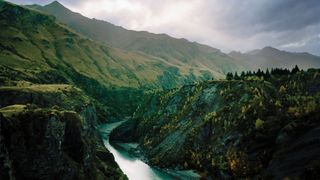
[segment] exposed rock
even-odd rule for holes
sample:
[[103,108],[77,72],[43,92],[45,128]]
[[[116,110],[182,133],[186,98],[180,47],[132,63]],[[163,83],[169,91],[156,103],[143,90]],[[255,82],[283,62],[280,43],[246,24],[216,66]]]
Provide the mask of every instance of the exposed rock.
[[320,127],[317,127],[307,132],[299,138],[291,141],[287,147],[279,148],[279,150],[275,152],[273,158],[268,167],[264,172],[267,178],[279,179],[300,177],[304,179],[315,179],[320,177],[320,165],[319,167],[320,159]]
[[[4,100],[0,104],[0,121],[1,125],[0,138],[1,142],[0,163],[0,178],[3,179],[107,179],[126,179],[126,177],[121,171],[115,162],[113,157],[104,146],[101,138],[96,129],[98,119],[95,107],[90,101],[89,97],[80,90],[68,85],[30,85],[21,87],[0,87],[0,98]],[[10,105],[10,103],[18,103],[21,105]]]
[[115,140],[122,139],[126,136],[138,142],[152,164],[162,167],[175,167],[185,169],[195,169],[201,172],[203,178],[237,178],[278,179],[291,178],[316,179],[320,178],[319,171],[320,158],[318,158],[320,143],[318,134],[320,125],[319,116],[320,103],[319,88],[314,88],[320,81],[317,77],[318,69],[287,76],[276,76],[266,81],[262,80],[226,81],[210,81],[194,85],[185,86],[165,92],[156,92],[138,108],[134,116],[134,121],[126,122],[131,125],[123,126],[116,129],[111,138]]
[[96,157],[96,144],[100,142],[92,128],[85,128],[81,122],[89,123],[89,118],[85,116],[81,117],[76,112],[68,111],[60,111],[45,109],[40,109],[26,109],[20,112],[13,114],[7,115],[5,111],[1,111],[1,146],[1,164],[4,169],[2,177],[9,177],[19,179],[96,179],[99,177],[107,177],[112,174],[113,177],[118,178],[123,177],[116,165],[103,168],[102,163],[106,163],[113,162],[113,156],[109,156],[102,158],[104,154],[108,155],[107,151],[100,150]]

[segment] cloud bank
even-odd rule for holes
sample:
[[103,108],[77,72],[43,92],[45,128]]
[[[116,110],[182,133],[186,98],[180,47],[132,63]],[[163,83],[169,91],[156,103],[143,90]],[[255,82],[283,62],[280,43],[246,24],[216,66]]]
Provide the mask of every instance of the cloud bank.
[[[182,0],[165,0],[159,1],[147,0],[62,0],[60,2],[67,7],[84,15],[93,18],[105,20],[132,30],[145,30],[157,33],[166,33],[172,36],[180,38],[184,38],[213,46],[227,52],[231,50],[246,51],[267,46],[273,46],[285,50],[302,52],[306,51],[315,54],[320,55],[320,0],[255,0]],[[48,4],[51,0],[10,0],[19,4]]]

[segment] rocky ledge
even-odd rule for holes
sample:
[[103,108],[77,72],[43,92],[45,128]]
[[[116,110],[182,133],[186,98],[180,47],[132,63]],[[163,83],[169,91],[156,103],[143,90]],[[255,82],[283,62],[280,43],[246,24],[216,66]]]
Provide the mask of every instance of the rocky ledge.
[[[0,93],[0,96],[4,95],[7,96],[14,95],[13,99],[15,104],[12,104],[8,101],[2,101],[0,112],[0,142],[0,179],[111,179],[127,179],[115,162],[111,153],[104,147],[100,137],[96,130],[97,122],[97,115],[94,107],[90,102],[88,97],[83,94],[80,90],[67,85],[48,85],[45,89],[38,88],[43,86],[21,87],[1,87],[0,90],[6,93]],[[42,103],[51,100],[58,103],[45,103],[45,108]],[[0,97],[5,100],[10,99],[10,97]]]

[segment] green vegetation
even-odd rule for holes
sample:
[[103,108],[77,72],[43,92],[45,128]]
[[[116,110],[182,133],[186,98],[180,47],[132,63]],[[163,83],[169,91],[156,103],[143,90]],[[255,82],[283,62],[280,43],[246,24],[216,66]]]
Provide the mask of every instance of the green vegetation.
[[[27,6],[29,7],[54,16],[61,22],[78,33],[86,36],[98,42],[118,48],[133,52],[141,52],[151,60],[154,59],[159,63],[168,67],[178,68],[182,78],[174,78],[178,83],[183,81],[183,77],[187,75],[192,68],[194,70],[194,74],[197,78],[201,76],[204,71],[209,72],[210,78],[214,77],[216,79],[223,78],[225,72],[240,70],[245,69],[240,63],[235,61],[219,50],[208,46],[189,41],[185,39],[177,39],[164,34],[156,34],[145,32],[128,30],[104,21],[87,18],[78,13],[73,12],[66,8],[58,2],[54,2],[45,6]],[[155,64],[137,63],[136,65],[145,67],[141,74],[136,75],[141,80],[142,75],[147,73],[150,78],[153,77],[156,69]],[[166,87],[169,84],[164,84],[160,82],[162,86]],[[157,76],[161,78],[162,74]],[[119,60],[115,56],[114,59]],[[166,68],[161,69],[165,70]]]
[[230,72],[226,74],[226,79],[229,80],[261,80],[265,79],[266,80],[270,80],[271,76],[273,77],[282,76],[286,75],[287,76],[296,74],[300,72],[300,70],[298,66],[296,65],[291,71],[287,69],[277,68],[271,68],[270,72],[268,68],[267,68],[265,72],[263,70],[259,69],[258,68],[257,72],[253,71],[241,72],[241,75],[238,75],[237,71],[233,76],[233,73]]
[[[320,102],[320,70],[310,69],[306,71],[301,71],[296,68],[292,71],[277,69],[272,70],[268,78],[264,78],[262,71],[260,76],[255,73],[227,81],[208,81],[194,85],[190,85],[164,92],[158,92],[150,93],[149,97],[136,111],[133,122],[118,128],[110,137],[115,140],[130,141],[139,141],[151,163],[163,167],[175,167],[196,169],[201,172],[204,176],[214,178],[270,178],[299,177],[304,178],[309,177],[319,177],[316,164],[320,161],[317,157],[319,150],[316,138],[318,134]],[[310,149],[314,149],[313,152],[305,153]],[[289,160],[295,154],[295,160]],[[312,136],[310,132],[317,133]],[[289,161],[280,161],[284,159]]]
[[[105,120],[113,121],[131,115],[141,101],[143,96],[142,90],[158,88],[170,89],[188,83],[193,83],[200,80],[215,78],[223,78],[223,72],[237,69],[232,65],[226,69],[213,72],[207,67],[198,67],[193,64],[174,63],[165,59],[139,52],[134,51],[125,51],[94,42],[86,37],[79,34],[76,31],[56,22],[54,17],[31,9],[18,6],[2,1],[0,5],[0,23],[1,29],[0,40],[0,84],[15,86],[15,82],[20,82],[25,81],[36,84],[71,84],[83,90],[86,94],[95,99],[94,103],[99,102],[97,108],[101,120]],[[213,50],[209,50],[217,63],[223,63],[231,60],[221,53],[215,54]],[[180,41],[172,39],[175,43]],[[62,10],[70,12],[66,8]],[[210,69],[217,69],[217,67]]]
[[104,179],[111,176],[117,179],[126,179],[115,162],[111,154],[104,148],[101,140],[95,128],[98,123],[98,114],[95,107],[100,107],[98,103],[88,96],[81,90],[70,85],[62,84],[35,84],[25,81],[7,81],[11,86],[1,86],[0,89],[0,138],[1,142],[0,149],[0,167],[1,171],[0,175],[0,179],[49,179],[53,177],[60,179]]
[[[175,39],[166,35],[129,31],[101,21],[88,19],[65,8],[56,2],[47,6],[31,6],[23,7],[0,1],[0,124],[0,141],[0,178],[38,179],[105,179],[110,177],[116,179],[127,179],[120,171],[111,154],[105,148],[96,130],[97,124],[121,120],[128,117],[133,117],[111,133],[111,140],[137,141],[151,164],[167,168],[194,169],[200,172],[203,178],[229,179],[234,178],[278,179],[297,177],[304,179],[314,179],[319,177],[319,147],[320,73],[319,69],[300,70],[297,66],[291,70],[286,69],[262,67],[256,71],[239,71],[248,69],[219,50],[182,39]],[[284,63],[285,67],[291,67],[298,59],[305,58],[308,63],[317,65],[319,58],[308,54],[280,52],[270,47],[243,55],[238,59],[245,58],[249,64],[253,57],[258,59],[260,63],[270,57],[281,57],[286,62],[292,57],[291,63]]]
[[[108,68],[117,68],[117,65],[111,65],[109,61],[118,64],[123,59],[123,63],[127,64],[129,60],[125,58],[134,59],[134,56],[128,55],[122,58],[115,56],[111,56],[120,59],[116,62],[110,57],[113,52],[112,48],[105,47],[91,41],[73,32],[54,22],[54,17],[45,15],[37,12],[4,2],[0,2],[1,6],[0,22],[1,26],[0,43],[0,85],[9,86],[20,86],[21,82],[33,84],[71,84],[83,90],[86,94],[95,99],[92,103],[96,104],[100,120],[114,120],[120,118],[119,115],[127,116],[132,113],[137,106],[133,103],[139,103],[139,96],[130,96],[123,100],[119,100],[115,97],[123,96],[131,92],[134,94],[141,94],[141,91],[131,87],[138,87],[137,82],[131,83],[127,78],[117,77],[109,73]],[[126,75],[127,69],[119,68],[120,75]],[[122,104],[129,104],[133,107],[123,109]],[[49,86],[38,88],[44,91],[49,90]],[[114,89],[114,87],[127,86],[121,89]],[[119,52],[121,56],[122,51],[118,50],[114,50],[114,52]],[[139,62],[144,58],[138,58]],[[136,78],[131,81],[137,81]],[[65,46],[73,46],[70,48]],[[64,87],[59,88],[64,90]],[[127,90],[125,93],[123,89]],[[103,69],[102,71],[97,68]]]
[[[41,13],[30,9],[17,6],[5,2],[1,2],[1,7],[0,22],[1,28],[0,41],[0,65],[4,67],[9,67],[16,72],[30,79],[47,83],[63,83],[76,82],[84,78],[93,80],[109,89],[114,87],[135,88],[172,88],[178,85],[182,85],[184,81],[189,80],[190,72],[197,80],[202,79],[203,70],[211,73],[209,77],[222,78],[225,71],[213,72],[205,66],[198,67],[193,64],[176,63],[149,54],[133,51],[127,51],[110,47],[93,41],[71,29],[55,21],[55,17]],[[222,55],[218,55],[215,61],[223,63],[231,60]],[[165,73],[167,69],[176,69],[175,73]],[[225,69],[227,70],[234,70],[237,68]]]

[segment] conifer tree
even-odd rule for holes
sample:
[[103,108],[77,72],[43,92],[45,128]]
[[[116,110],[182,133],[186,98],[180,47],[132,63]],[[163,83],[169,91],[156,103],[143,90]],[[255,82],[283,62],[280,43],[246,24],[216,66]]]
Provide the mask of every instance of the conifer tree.
[[291,74],[295,74],[301,70],[299,68],[296,64],[295,67],[292,69]]

